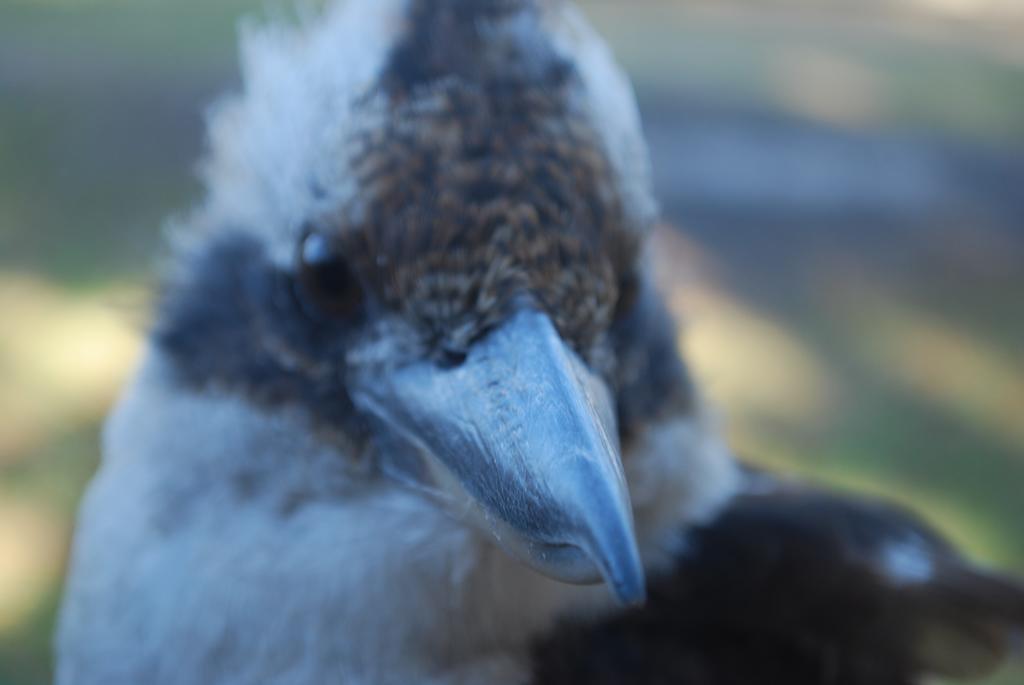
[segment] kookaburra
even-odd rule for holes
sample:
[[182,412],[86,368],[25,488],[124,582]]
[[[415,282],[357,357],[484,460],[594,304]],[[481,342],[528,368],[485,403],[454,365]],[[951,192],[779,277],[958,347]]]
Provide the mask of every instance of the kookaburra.
[[678,356],[674,333],[643,257],[644,237],[657,215],[632,90],[605,47],[574,7],[559,0],[353,0],[295,24],[249,31],[243,41],[244,91],[214,109],[204,203],[183,223],[142,366],[106,425],[103,462],[82,506],[58,637],[58,684],[513,685],[588,683],[708,685],[909,685],[932,673],[966,677],[987,671],[1012,652],[1024,617],[1024,593],[1015,581],[971,566],[914,518],[886,505],[822,493],[740,466],[727,449]]

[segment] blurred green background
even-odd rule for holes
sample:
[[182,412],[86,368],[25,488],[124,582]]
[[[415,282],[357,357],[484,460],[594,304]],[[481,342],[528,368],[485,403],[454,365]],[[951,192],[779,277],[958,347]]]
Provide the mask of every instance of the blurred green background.
[[[687,322],[679,338],[741,453],[775,468],[900,499],[918,509],[979,560],[1024,572],[1024,7],[1020,0],[780,0],[659,2],[584,3],[637,82],[666,220],[652,251],[674,310]],[[166,217],[187,209],[201,194],[191,171],[202,150],[204,107],[226,88],[238,88],[234,40],[238,16],[265,8],[262,2],[235,0],[0,0],[0,685],[46,683],[51,677],[51,636],[77,501],[98,459],[99,424],[136,358]],[[1024,683],[1024,670],[991,681],[1007,685]]]

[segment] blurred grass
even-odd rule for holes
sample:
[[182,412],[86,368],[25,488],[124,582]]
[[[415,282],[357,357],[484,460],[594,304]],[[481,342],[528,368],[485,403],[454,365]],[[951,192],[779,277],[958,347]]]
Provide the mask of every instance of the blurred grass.
[[[235,81],[235,17],[262,2],[187,0],[0,0],[0,312],[0,412],[6,417],[0,436],[0,685],[45,683],[50,680],[50,640],[76,502],[98,459],[99,423],[135,357],[163,219],[195,201],[200,189],[189,173],[200,152],[202,106]],[[744,264],[763,259],[663,233],[658,251],[673,308],[690,321],[681,339],[713,399],[723,408],[736,448],[767,464],[816,479],[891,496],[918,508],[979,559],[1024,572],[1024,315],[1024,236],[1021,231],[994,238],[972,226],[951,226],[910,237],[899,260],[889,242],[818,244],[782,266],[746,274]],[[832,125],[933,135],[984,145],[1020,145],[1024,139],[1024,52],[1020,27],[901,13],[879,16],[854,10],[797,12],[797,4],[637,3],[592,2],[590,10],[644,89],[774,108]],[[992,683],[1022,683],[1018,671]]]

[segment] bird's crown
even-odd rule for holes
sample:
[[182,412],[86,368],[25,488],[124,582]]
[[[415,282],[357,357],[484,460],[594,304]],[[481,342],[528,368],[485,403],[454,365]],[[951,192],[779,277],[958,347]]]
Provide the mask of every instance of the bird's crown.
[[329,11],[323,22],[305,27],[250,32],[245,50],[246,93],[220,108],[214,120],[212,155],[207,167],[211,190],[205,223],[250,227],[287,269],[304,230],[326,234],[381,304],[400,311],[430,335],[459,346],[499,317],[510,299],[526,293],[552,315],[559,330],[579,349],[586,350],[607,326],[631,273],[641,238],[652,216],[646,156],[629,87],[601,43],[568,4],[537,0],[355,0]]

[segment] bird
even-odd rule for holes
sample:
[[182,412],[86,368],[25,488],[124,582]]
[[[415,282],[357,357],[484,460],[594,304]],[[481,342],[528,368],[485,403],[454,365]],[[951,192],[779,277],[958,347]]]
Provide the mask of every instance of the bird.
[[104,427],[102,463],[81,504],[56,641],[58,685],[242,683],[380,685],[550,685],[555,683],[717,685],[914,685],[934,676],[965,678],[983,675],[1017,654],[1024,621],[1024,584],[965,559],[917,516],[887,502],[828,490],[755,468],[733,453],[676,343],[676,329],[654,281],[645,240],[659,216],[632,86],[602,40],[569,0],[347,0],[290,20],[246,25],[241,38],[242,86],[211,108],[202,202],[176,223],[143,359]]

